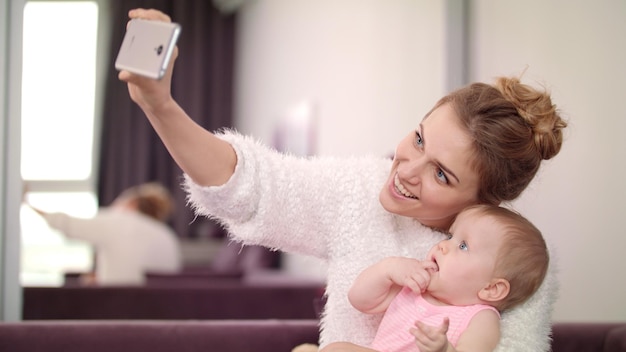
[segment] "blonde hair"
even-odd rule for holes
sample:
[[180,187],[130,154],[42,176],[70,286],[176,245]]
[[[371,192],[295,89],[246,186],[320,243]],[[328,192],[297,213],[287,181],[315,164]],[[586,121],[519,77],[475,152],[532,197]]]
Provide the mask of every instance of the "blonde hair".
[[548,93],[521,83],[518,78],[499,77],[494,86],[483,83],[474,83],[453,92],[438,101],[433,110],[444,104],[450,103],[459,117],[461,124],[468,132],[474,143],[473,167],[480,179],[478,194],[479,202],[494,205],[517,198],[535,176],[542,161],[552,158],[560,151],[563,140],[562,130],[568,125],[560,116]]
[[504,238],[498,252],[495,265],[494,277],[506,279],[510,285],[510,291],[506,298],[493,305],[501,311],[507,310],[524,302],[536,292],[546,276],[549,264],[549,253],[544,239],[540,231],[528,220],[515,211],[499,206],[477,205],[466,209],[473,209],[481,214],[492,218],[502,229]]

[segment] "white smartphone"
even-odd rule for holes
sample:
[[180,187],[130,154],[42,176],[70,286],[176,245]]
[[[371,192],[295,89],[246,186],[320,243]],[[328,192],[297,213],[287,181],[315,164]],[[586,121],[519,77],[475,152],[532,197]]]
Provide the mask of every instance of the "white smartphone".
[[161,79],[164,75],[166,71],[178,38],[181,31],[181,26],[176,23],[138,19],[132,19],[129,23],[115,62],[115,68],[118,70],[124,70],[147,77],[155,79]]

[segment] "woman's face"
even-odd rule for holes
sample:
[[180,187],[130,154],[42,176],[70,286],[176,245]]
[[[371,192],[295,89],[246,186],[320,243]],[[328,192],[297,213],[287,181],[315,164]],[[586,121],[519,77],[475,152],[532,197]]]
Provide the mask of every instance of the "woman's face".
[[391,213],[415,218],[425,225],[442,229],[448,229],[454,216],[467,206],[477,203],[479,175],[471,168],[472,144],[469,135],[460,125],[456,113],[450,104],[445,104],[435,109],[419,126],[400,142],[396,149],[393,163],[389,177],[381,191],[379,199],[384,208]]

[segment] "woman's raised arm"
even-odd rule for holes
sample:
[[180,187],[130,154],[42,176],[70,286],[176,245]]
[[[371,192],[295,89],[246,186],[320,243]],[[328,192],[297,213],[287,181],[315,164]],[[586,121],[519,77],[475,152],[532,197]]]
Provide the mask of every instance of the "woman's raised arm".
[[[171,81],[174,63],[178,54],[178,47],[174,52],[166,74],[160,81],[143,77],[124,71],[119,72],[119,79],[128,83],[128,87],[131,99],[138,104],[145,114],[173,158],[183,171],[191,177],[197,184],[205,186],[222,185],[230,178],[233,173],[237,161],[235,153],[230,144],[218,138],[191,119],[171,96]],[[134,9],[129,12],[129,17],[170,22],[169,16],[157,10],[151,9]]]

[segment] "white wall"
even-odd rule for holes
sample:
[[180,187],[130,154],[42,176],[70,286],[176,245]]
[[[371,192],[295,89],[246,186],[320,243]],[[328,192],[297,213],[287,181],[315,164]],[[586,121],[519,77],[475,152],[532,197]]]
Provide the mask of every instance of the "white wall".
[[271,143],[276,122],[294,105],[304,100],[314,102],[317,112],[317,155],[344,155],[370,153],[385,155],[392,153],[397,142],[419,123],[422,117],[441,95],[444,89],[444,27],[443,2],[424,0],[256,0],[248,3],[239,11],[237,79],[235,114],[237,128]]
[[560,269],[561,293],[554,316],[556,320],[626,320],[626,290],[624,250],[626,246],[626,230],[619,222],[625,214],[626,184],[626,111],[624,104],[626,97],[626,40],[626,4],[623,0],[581,1],[555,1],[536,0],[499,2],[487,0],[475,0],[472,7],[471,56],[470,79],[475,80],[488,80],[500,74],[518,74],[528,67],[524,80],[530,82],[545,82],[553,94],[554,101],[568,119],[570,125],[562,151],[554,160],[549,162],[527,192],[514,204],[536,224],[556,249],[555,257]]
[[[626,3],[622,0],[603,0],[598,2],[554,0],[507,1],[469,0],[471,30],[469,34],[470,65],[468,75],[470,79],[490,82],[498,75],[516,75],[528,68],[523,80],[530,83],[545,82],[570,123],[563,150],[555,159],[545,164],[539,176],[515,206],[542,229],[549,243],[556,248],[555,259],[560,268],[561,292],[554,316],[558,321],[626,321],[626,281],[623,274],[626,264],[621,255],[626,246],[625,230],[618,226],[619,216],[624,213],[623,201],[626,197],[625,110],[622,105],[626,97],[626,70],[623,65],[626,61]],[[252,0],[240,11],[236,101],[236,123],[239,129],[269,142],[277,119],[291,106],[306,98],[318,104],[318,154],[344,155],[369,153],[384,154],[391,152],[399,138],[411,130],[445,90],[446,71],[445,12],[443,1],[311,0]]]

